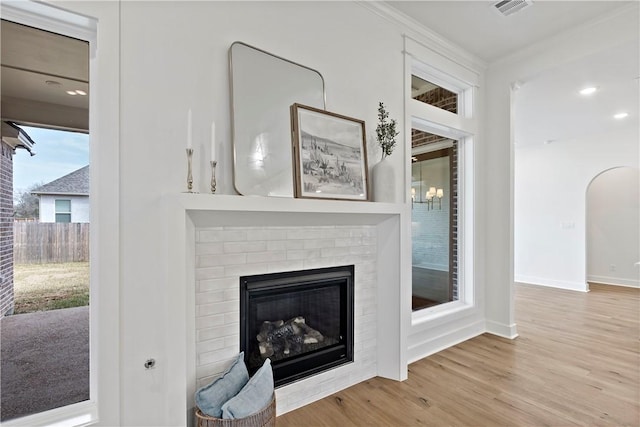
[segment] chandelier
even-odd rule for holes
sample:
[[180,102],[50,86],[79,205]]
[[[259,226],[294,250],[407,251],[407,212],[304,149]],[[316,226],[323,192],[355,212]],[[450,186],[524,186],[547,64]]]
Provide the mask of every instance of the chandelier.
[[[420,200],[416,200],[416,188],[411,188],[412,208],[414,203],[427,204],[427,210],[435,210],[434,202],[437,198],[438,204],[438,209],[441,210],[442,208],[442,199],[444,195],[444,191],[442,188],[430,187],[429,186],[429,190],[425,193],[425,198],[420,197]],[[420,196],[422,195],[422,181],[420,181]]]

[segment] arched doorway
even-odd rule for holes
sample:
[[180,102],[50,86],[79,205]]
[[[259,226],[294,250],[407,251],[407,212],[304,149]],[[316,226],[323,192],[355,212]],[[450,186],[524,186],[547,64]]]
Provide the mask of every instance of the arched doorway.
[[587,281],[591,283],[599,283],[624,286],[640,287],[640,268],[637,264],[640,260],[640,215],[639,211],[640,189],[640,172],[637,168],[625,167],[617,167],[600,172],[589,184],[586,193],[586,259]]

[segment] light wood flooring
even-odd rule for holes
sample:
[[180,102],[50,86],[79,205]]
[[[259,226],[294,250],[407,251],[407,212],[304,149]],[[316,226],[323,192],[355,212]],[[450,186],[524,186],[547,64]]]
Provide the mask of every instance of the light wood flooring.
[[584,293],[525,285],[516,285],[516,317],[520,337],[510,340],[485,334],[411,364],[407,381],[403,382],[374,378],[277,418],[277,427],[341,426],[640,426],[640,290],[592,284],[590,293]]

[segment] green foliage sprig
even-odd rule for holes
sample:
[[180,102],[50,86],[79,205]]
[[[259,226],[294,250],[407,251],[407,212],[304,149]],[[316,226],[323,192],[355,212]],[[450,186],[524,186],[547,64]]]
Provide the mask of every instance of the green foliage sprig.
[[379,101],[378,114],[378,124],[376,128],[377,140],[382,150],[382,159],[389,155],[391,155],[396,143],[395,137],[400,133],[396,131],[397,120],[393,119],[389,119],[389,115],[383,103]]

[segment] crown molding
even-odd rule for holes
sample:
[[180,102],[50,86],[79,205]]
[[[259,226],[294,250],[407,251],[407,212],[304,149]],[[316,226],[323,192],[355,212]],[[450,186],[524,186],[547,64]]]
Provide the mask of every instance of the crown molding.
[[394,8],[385,1],[355,0],[355,2],[391,23],[399,27],[403,34],[409,37],[431,49],[437,53],[475,72],[485,70],[488,66],[487,62],[454,43],[410,17]]

